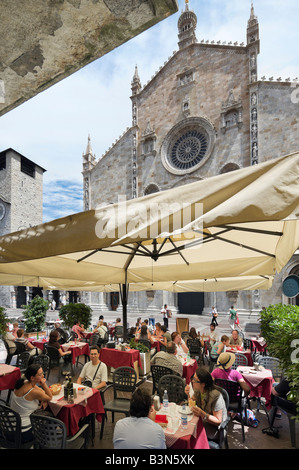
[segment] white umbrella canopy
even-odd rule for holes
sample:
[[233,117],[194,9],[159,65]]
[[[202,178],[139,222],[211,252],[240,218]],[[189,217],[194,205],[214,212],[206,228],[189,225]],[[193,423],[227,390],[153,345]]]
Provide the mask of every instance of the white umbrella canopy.
[[[9,276],[9,285],[33,285],[72,290],[105,290],[110,285],[125,285],[123,296],[125,306],[128,283],[131,290],[149,290],[152,284],[159,290],[171,290],[179,282],[198,281],[198,286],[203,292],[204,280],[210,280],[211,291],[250,289],[244,283],[246,277],[257,282],[264,276],[271,278],[284,267],[299,246],[299,152],[257,165],[147,196],[72,215],[1,237],[0,242],[0,274],[4,282]],[[230,278],[225,289],[224,280],[221,288],[219,279]],[[13,276],[21,277],[23,282],[12,282]]]
[[273,275],[284,267],[299,245],[298,217],[299,213],[299,152],[257,165],[144,197],[72,215],[1,237],[0,242],[0,273],[89,281],[101,284],[131,282],[158,282],[226,277]]

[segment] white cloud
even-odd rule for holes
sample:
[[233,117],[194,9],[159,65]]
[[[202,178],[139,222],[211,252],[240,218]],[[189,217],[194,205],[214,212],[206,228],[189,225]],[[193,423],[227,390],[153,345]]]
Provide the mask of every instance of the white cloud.
[[[44,176],[44,190],[45,218],[58,213],[62,215],[78,211],[78,189],[82,184],[82,155],[86,147],[88,134],[90,134],[92,147],[98,159],[131,123],[131,81],[137,64],[142,85],[146,83],[172,54],[174,50],[178,50],[177,19],[186,2],[179,0],[179,13],[164,20],[147,31],[72,75],[0,118],[0,150],[12,147],[47,170]],[[299,4],[298,0],[255,0],[254,7],[260,23],[261,53],[259,57],[259,76],[293,78],[299,76],[299,30],[298,26]],[[250,13],[251,1],[229,0],[190,0],[189,4],[198,17],[197,39],[246,42],[246,29]],[[50,206],[59,207],[59,211],[50,212]]]

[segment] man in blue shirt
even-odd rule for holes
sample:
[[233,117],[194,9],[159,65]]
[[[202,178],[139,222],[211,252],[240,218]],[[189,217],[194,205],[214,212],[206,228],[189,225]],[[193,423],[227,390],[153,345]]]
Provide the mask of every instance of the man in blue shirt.
[[149,393],[139,388],[138,387],[134,393],[133,393],[130,405],[130,417],[127,417],[118,421],[115,426],[113,439],[114,449],[166,449],[165,437],[164,432],[160,425],[155,422],[156,413],[152,404],[152,398]]

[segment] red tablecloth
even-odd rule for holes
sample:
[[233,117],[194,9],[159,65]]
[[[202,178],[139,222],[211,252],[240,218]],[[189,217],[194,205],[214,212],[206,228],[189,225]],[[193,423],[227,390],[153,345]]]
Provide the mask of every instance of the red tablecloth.
[[[79,426],[78,424],[80,419],[89,415],[95,413],[97,420],[101,422],[102,418],[105,413],[101,397],[99,390],[93,389],[93,395],[86,400],[88,402],[83,401],[82,404],[64,404],[61,408],[56,417],[65,423],[67,430],[67,434],[71,436],[75,434],[79,431]],[[51,403],[49,406],[51,407]]]
[[63,350],[64,351],[71,350],[72,352],[72,364],[74,364],[76,363],[76,359],[78,356],[85,355],[90,356],[90,349],[88,343],[80,343],[76,345],[71,345],[70,347],[69,343],[64,343],[66,344],[61,345],[61,347]]
[[44,344],[48,342],[48,340],[46,339],[41,340],[39,339],[34,339],[28,338],[31,344],[36,347],[42,351],[44,350]]
[[[271,409],[271,395],[272,385],[274,381],[271,370],[266,370],[266,369],[262,372],[257,372],[257,374],[246,373],[250,370],[249,366],[245,367],[240,365],[237,369],[242,375],[245,381],[250,387],[250,397],[260,397],[258,398],[264,397],[266,401],[265,405],[267,409]],[[268,375],[267,377],[263,377],[263,375]]]
[[100,353],[100,360],[104,363],[109,367],[113,367],[114,369],[118,367],[125,366],[129,366],[134,368],[134,362],[137,361],[140,368],[142,367],[142,365],[139,351],[134,349],[123,351],[115,349],[107,348],[101,348]]
[[13,390],[16,382],[21,376],[20,368],[12,366],[5,364],[0,364],[0,390]]
[[196,438],[192,435],[183,436],[178,438],[176,441],[169,449],[210,449],[206,433],[201,419],[199,418],[197,425]]
[[262,345],[256,340],[252,338],[251,339],[252,343],[253,342],[254,347],[255,347],[257,352],[265,352],[266,348],[267,348],[267,344]]
[[226,348],[226,352],[230,352],[244,354],[245,357],[247,358],[248,366],[253,366],[253,362],[251,354],[251,352],[248,348],[248,350],[244,350],[243,348],[238,347],[237,349],[231,348]]
[[186,380],[186,384],[189,384],[191,380],[191,378],[194,374],[196,371],[198,367],[197,361],[195,359],[194,363],[190,362],[189,364],[183,365],[183,378],[187,379]]

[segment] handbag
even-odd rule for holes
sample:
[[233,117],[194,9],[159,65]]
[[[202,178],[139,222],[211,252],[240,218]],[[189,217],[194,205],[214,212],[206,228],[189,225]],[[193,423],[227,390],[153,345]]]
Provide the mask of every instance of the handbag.
[[101,362],[99,363],[93,378],[92,381],[87,379],[86,379],[82,381],[82,385],[92,388],[92,383],[94,380],[97,374],[99,367],[101,363]]
[[170,318],[172,317],[172,311],[171,310],[167,310],[167,317]]

